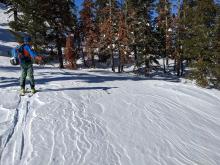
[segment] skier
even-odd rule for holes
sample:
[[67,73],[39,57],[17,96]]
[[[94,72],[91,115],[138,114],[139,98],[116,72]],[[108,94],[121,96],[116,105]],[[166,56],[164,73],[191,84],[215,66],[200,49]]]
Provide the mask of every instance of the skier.
[[26,77],[28,76],[31,88],[31,92],[32,94],[36,93],[35,86],[35,82],[33,72],[33,61],[34,59],[37,63],[41,63],[42,61],[42,57],[38,55],[37,54],[31,47],[31,37],[24,37],[24,40],[22,41],[18,41],[19,45],[12,49],[12,54],[13,58],[10,59],[11,64],[15,65],[20,64],[21,68],[20,87],[21,87],[20,94],[22,96],[26,95],[25,94],[25,89]]

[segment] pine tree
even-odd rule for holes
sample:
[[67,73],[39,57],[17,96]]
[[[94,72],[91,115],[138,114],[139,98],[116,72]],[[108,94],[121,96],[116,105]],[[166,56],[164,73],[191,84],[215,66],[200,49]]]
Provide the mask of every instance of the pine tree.
[[217,22],[215,34],[215,39],[214,44],[215,46],[213,47],[214,51],[213,49],[214,57],[214,61],[213,59],[214,64],[211,69],[211,73],[213,77],[211,80],[211,81],[216,88],[220,88],[220,6],[218,3],[217,10],[218,8],[217,17]]
[[[115,59],[114,57],[116,52],[116,45],[118,38],[118,21],[119,21],[118,17],[118,13],[120,12],[117,1],[115,0],[108,0],[108,2],[100,5],[98,5],[98,7],[102,7],[104,8],[99,8],[97,9],[97,13],[101,15],[97,17],[97,21],[99,26],[99,30],[100,34],[99,39],[99,46],[101,54],[102,55],[98,57],[101,59],[103,58],[106,59],[111,58],[112,66],[112,71],[115,72]],[[104,57],[101,56],[105,55],[104,56]]]
[[135,63],[136,67],[141,68],[143,64],[145,69],[145,74],[148,74],[150,70],[150,66],[155,62],[157,63],[157,59],[156,54],[154,54],[155,37],[152,24],[151,12],[154,2],[153,0],[149,1],[136,1],[130,0],[129,2],[128,0],[129,19],[128,24],[130,25],[129,28],[129,39],[131,42],[131,46],[134,53],[135,59]]
[[62,47],[63,47],[65,43],[66,33],[74,33],[74,31],[76,26],[76,22],[75,18],[77,17],[73,17],[73,13],[71,12],[70,3],[72,1],[65,1],[53,0],[51,3],[45,4],[45,8],[47,9],[47,12],[42,15],[42,17],[45,17],[48,24],[49,30],[50,32],[48,33],[46,38],[51,42],[54,42],[58,51],[58,55],[60,66],[58,67],[62,68],[65,66],[63,66]]
[[178,0],[178,5],[177,3],[178,9],[178,14],[174,16],[173,17],[172,25],[173,43],[174,50],[173,51],[173,55],[172,55],[174,59],[174,71],[176,71],[178,77],[179,76],[183,76],[184,69],[183,60],[182,44],[182,40],[183,40],[185,36],[184,35],[186,25],[183,25],[185,24],[181,22],[181,20],[184,16],[184,11],[181,3],[180,0]]
[[0,3],[2,3],[6,4],[7,2],[7,0],[0,0]]
[[83,8],[80,13],[80,24],[82,40],[83,40],[86,52],[87,58],[92,61],[92,66],[95,67],[95,63],[94,58],[96,51],[98,47],[98,29],[97,25],[95,21],[94,8],[94,3],[91,1],[93,0],[85,0],[83,4]]
[[158,5],[157,3],[157,7],[158,17],[156,18],[157,20],[157,24],[161,39],[161,42],[159,43],[161,46],[161,54],[163,58],[164,73],[165,71],[166,73],[165,58],[166,60],[166,65],[168,65],[168,60],[171,56],[172,52],[171,47],[172,47],[171,43],[172,41],[171,36],[171,32],[172,16],[170,11],[171,9],[171,3],[167,0],[159,0]]
[[17,27],[20,31],[25,32],[32,36],[35,47],[39,48],[46,47],[50,44],[53,44],[57,48],[59,61],[60,63],[60,68],[64,67],[63,65],[62,48],[65,44],[65,40],[67,32],[73,32],[76,25],[76,17],[72,11],[73,1],[66,1],[52,0],[46,1],[38,0],[32,1],[24,0],[20,1],[18,0],[14,0],[10,2],[15,6],[16,5],[22,14],[18,16],[18,21],[14,25],[12,21],[12,28]]
[[9,25],[14,29],[17,31],[21,30],[18,25],[18,18],[19,6],[20,6],[18,1],[16,0],[7,0],[7,4],[10,8],[9,9],[6,13],[12,13],[14,18],[14,20],[10,22],[10,23]]
[[211,68],[216,65],[216,60],[213,52],[215,35],[214,36],[216,24],[216,5],[214,0],[199,1],[200,0],[190,1],[192,0],[187,0],[183,2],[183,16],[181,21],[185,26],[184,38],[182,39],[183,47],[184,58],[189,60],[193,69],[190,73],[190,77],[196,80],[197,83],[202,86],[207,86],[209,83],[209,81],[213,76],[211,72]]
[[96,20],[97,22],[101,22],[105,20],[108,16],[109,13],[103,13],[103,9],[107,7],[108,7],[110,1],[108,0],[95,0],[94,4],[96,9],[96,14],[95,12],[96,16]]
[[[118,14],[119,21],[118,24],[118,39],[116,44],[117,46],[119,55],[118,70],[119,73],[124,71],[123,69],[125,64],[128,62],[128,54],[130,53],[129,46],[129,39],[128,34],[129,36],[129,30],[127,22],[127,14],[126,3],[125,5],[125,9],[121,8],[121,10]],[[121,5],[123,5],[122,3]]]

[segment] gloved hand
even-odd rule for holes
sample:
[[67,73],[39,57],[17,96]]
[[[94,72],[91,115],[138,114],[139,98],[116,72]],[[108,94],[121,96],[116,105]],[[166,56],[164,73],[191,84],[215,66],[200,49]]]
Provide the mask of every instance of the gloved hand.
[[37,56],[36,56],[34,60],[35,60],[35,63],[40,64],[44,63],[43,62],[43,57],[39,55]]

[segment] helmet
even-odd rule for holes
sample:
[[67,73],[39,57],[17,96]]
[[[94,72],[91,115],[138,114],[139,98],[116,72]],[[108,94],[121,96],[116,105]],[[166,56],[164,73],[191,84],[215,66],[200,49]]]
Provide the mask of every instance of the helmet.
[[24,42],[26,43],[31,42],[31,37],[30,36],[26,36],[25,38],[24,36]]
[[19,60],[17,58],[13,57],[11,58],[10,59],[10,63],[13,65],[18,65],[19,64]]

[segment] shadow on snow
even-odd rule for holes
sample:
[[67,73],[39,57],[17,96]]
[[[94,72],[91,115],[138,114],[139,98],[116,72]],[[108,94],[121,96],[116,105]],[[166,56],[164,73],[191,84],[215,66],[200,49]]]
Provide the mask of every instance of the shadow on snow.
[[[57,69],[50,68],[51,72],[47,71],[45,72],[41,69],[45,69],[48,67],[36,67],[35,70],[39,70],[41,71],[35,73],[35,78],[37,86],[38,85],[45,85],[51,82],[55,82],[70,81],[77,82],[96,83],[100,83],[118,81],[136,81],[157,80],[161,80],[171,82],[180,82],[179,77],[170,75],[168,74],[160,75],[156,75],[155,73],[154,77],[143,77],[124,74],[113,73],[109,71],[103,70],[104,71],[100,70],[98,72],[105,75],[97,75],[93,74],[93,71],[89,71],[88,73],[80,73],[76,71],[68,71],[65,69],[57,71],[56,72]],[[0,88],[3,88],[17,86],[19,85],[18,78],[0,77]],[[85,90],[100,89],[104,90],[108,87],[88,87],[80,88],[82,87],[77,88],[73,87],[75,88],[71,88],[57,89],[57,91],[64,90]],[[16,71],[20,70],[20,69],[19,65],[18,67],[0,66],[0,70],[4,70],[5,72],[10,71]],[[53,89],[47,89],[50,90],[55,90]],[[20,73],[18,73],[19,77]],[[39,78],[37,77],[42,76]],[[95,70],[94,73],[96,72]]]
[[107,91],[114,88],[119,88],[117,87],[74,87],[72,88],[66,88],[52,89],[49,88],[45,89],[41,89],[37,92],[49,92],[64,91],[71,91],[76,90],[74,91],[83,90],[102,90],[108,93],[109,94],[111,94]]

